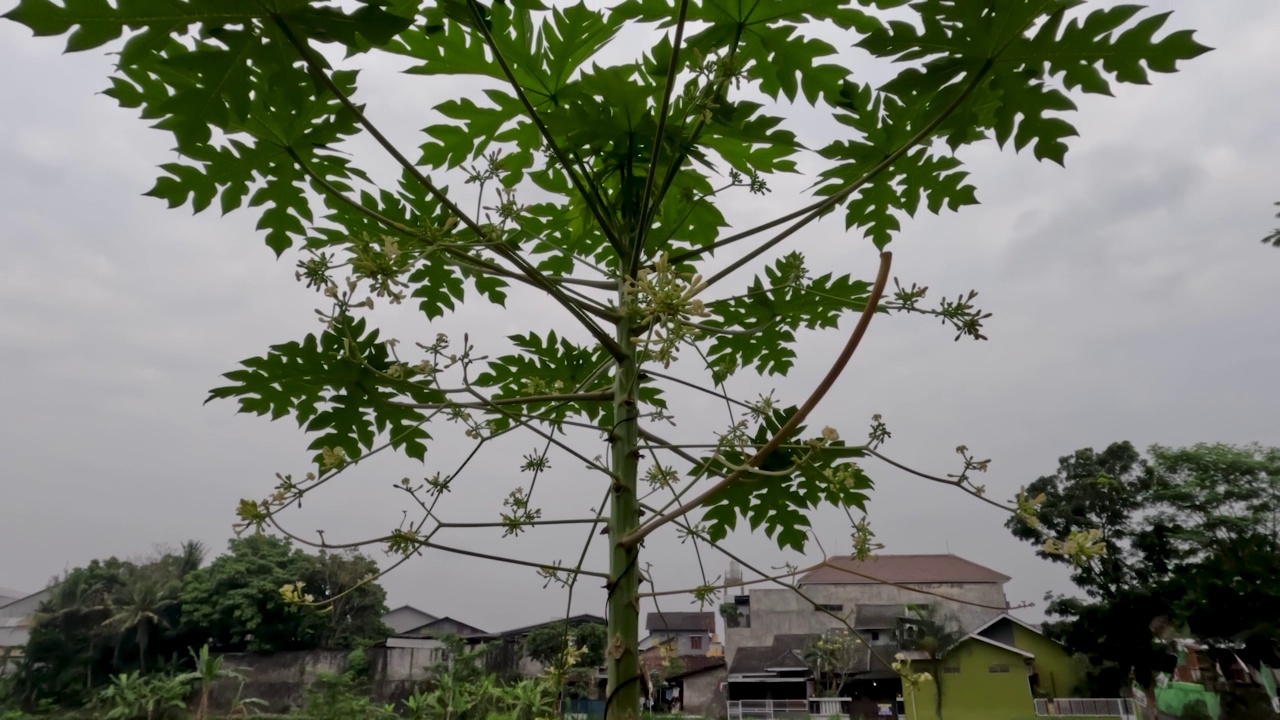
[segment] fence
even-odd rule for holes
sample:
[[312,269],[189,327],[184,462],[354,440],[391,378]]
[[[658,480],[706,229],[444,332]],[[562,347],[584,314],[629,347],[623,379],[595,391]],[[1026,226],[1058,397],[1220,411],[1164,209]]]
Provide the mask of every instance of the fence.
[[770,720],[786,718],[809,718],[809,702],[805,700],[742,700],[740,701],[728,701],[728,720]]
[[1052,699],[1035,699],[1036,715],[1043,717],[1117,717],[1127,720],[1137,717],[1133,701],[1126,698],[1107,698],[1099,699],[1077,698],[1056,698]]

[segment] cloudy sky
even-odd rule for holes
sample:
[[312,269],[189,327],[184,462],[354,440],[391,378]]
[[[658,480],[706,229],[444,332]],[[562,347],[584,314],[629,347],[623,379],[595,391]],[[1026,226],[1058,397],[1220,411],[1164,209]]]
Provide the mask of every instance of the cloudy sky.
[[[1214,441],[1280,443],[1280,384],[1273,379],[1280,348],[1280,253],[1256,242],[1273,226],[1271,202],[1279,199],[1280,48],[1274,41],[1280,5],[1183,1],[1152,3],[1217,50],[1149,87],[1122,86],[1116,99],[1088,98],[1074,121],[1081,132],[1063,168],[985,146],[967,154],[983,204],[955,214],[911,220],[894,246],[896,275],[946,294],[979,289],[991,341],[955,343],[946,328],[916,317],[879,318],[858,356],[814,419],[858,438],[872,412],[883,414],[894,434],[887,452],[924,471],[953,472],[960,443],[994,462],[984,480],[993,494],[1006,498],[1075,449],[1128,438],[1140,446]],[[141,195],[170,156],[167,139],[100,94],[110,61],[97,53],[61,56],[61,40],[33,39],[18,25],[0,24],[0,308],[0,585],[34,591],[55,574],[99,556],[145,556],[155,546],[194,538],[220,549],[229,536],[237,500],[267,494],[275,472],[305,472],[305,440],[291,424],[237,415],[230,403],[201,404],[207,391],[239,360],[314,330],[315,295],[293,281],[292,259],[273,260],[248,214],[195,216]],[[871,505],[872,525],[889,552],[953,552],[1011,575],[1010,600],[1040,604],[1046,590],[1069,590],[1064,574],[1006,534],[999,512],[887,468],[868,465],[878,483]],[[386,578],[391,604],[411,604],[492,630],[539,621],[564,611],[564,592],[545,591],[533,572],[432,552]],[[348,540],[383,534],[399,522],[405,499],[389,487],[402,476],[446,470],[456,447],[434,449],[427,469],[394,457],[361,466],[289,519],[294,530]],[[525,300],[507,314],[487,305],[446,323],[428,324],[405,314],[385,318],[398,338],[417,341],[444,331],[486,338],[480,352],[501,351],[501,336],[545,325],[544,305]],[[531,437],[496,444],[448,499],[450,520],[494,520]],[[410,148],[431,102],[388,65],[362,86],[373,117]],[[815,266],[874,275],[874,251],[829,221],[794,241]],[[450,535],[451,544],[539,561],[577,557],[581,529],[504,541],[487,535]],[[603,488],[566,456],[552,457],[558,471],[538,499],[548,516],[579,516],[596,502]],[[698,565],[673,536],[650,541],[645,558],[665,588],[698,584]],[[806,394],[844,340],[842,334],[806,338],[804,359],[779,388],[784,398]],[[732,200],[728,213],[743,226],[792,209],[804,182],[776,182],[767,203]],[[679,434],[719,430],[724,408],[689,399]],[[764,566],[804,560],[780,553],[761,537],[740,536],[729,547]],[[839,512],[821,512],[814,521],[827,552],[849,552],[848,529]],[[575,611],[600,612],[603,594],[594,588],[578,594]],[[704,548],[708,573],[721,574],[726,562]],[[733,388],[748,397],[766,386],[744,381]],[[684,610],[687,599],[671,599],[663,607]]]

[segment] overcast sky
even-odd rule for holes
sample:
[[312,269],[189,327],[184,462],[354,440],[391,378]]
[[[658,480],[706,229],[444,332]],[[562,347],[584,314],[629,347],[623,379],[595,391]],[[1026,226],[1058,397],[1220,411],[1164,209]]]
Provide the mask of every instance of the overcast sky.
[[[976,288],[990,319],[987,343],[955,342],[947,328],[917,317],[878,318],[858,355],[812,422],[860,438],[871,413],[882,413],[894,434],[885,452],[926,471],[954,472],[960,443],[994,462],[982,481],[999,498],[1056,467],[1059,455],[1128,438],[1139,446],[1214,441],[1280,443],[1280,385],[1274,378],[1280,347],[1280,253],[1256,241],[1273,227],[1271,203],[1280,199],[1280,70],[1280,7],[1273,3],[1208,3],[1186,0],[1151,4],[1176,10],[1172,25],[1195,28],[1214,51],[1148,87],[1121,86],[1115,99],[1087,98],[1072,120],[1080,130],[1064,168],[986,146],[967,154],[983,205],[910,221],[894,244],[896,276],[951,295]],[[273,260],[248,214],[192,216],[146,196],[159,163],[171,161],[170,141],[101,94],[110,60],[97,53],[62,56],[62,39],[34,39],[12,22],[0,25],[0,403],[0,585],[33,592],[61,571],[100,556],[144,556],[156,545],[196,538],[220,550],[229,536],[238,499],[267,495],[275,472],[306,472],[305,439],[290,422],[235,415],[232,403],[201,404],[210,388],[240,360],[314,330],[315,295],[293,281],[293,259]],[[1022,614],[1035,619],[1045,591],[1069,590],[1065,574],[1007,535],[1000,513],[950,491],[868,463],[877,484],[870,507],[873,527],[889,552],[952,552],[1007,573],[1010,601],[1037,603]],[[564,592],[545,590],[534,572],[431,552],[385,579],[391,600],[493,630],[547,619],[564,611]],[[402,476],[445,470],[457,447],[433,448],[428,468],[391,457],[360,467],[289,518],[295,530],[347,541],[383,534],[399,522],[405,499],[389,487]],[[450,520],[494,520],[533,438],[525,436],[487,453],[449,497]],[[385,319],[403,341],[428,339],[441,330],[487,339],[480,352],[501,351],[501,336],[546,325],[540,303],[525,301],[507,313],[483,304],[462,319],[429,325],[404,313]],[[362,100],[403,145],[412,148],[430,102],[410,79],[388,73],[364,79]],[[815,267],[874,275],[871,245],[828,221],[795,241]],[[451,544],[539,561],[575,559],[583,532],[545,530],[517,541],[457,533]],[[567,455],[552,456],[556,472],[538,496],[546,516],[579,516],[604,490]],[[665,587],[696,586],[700,574],[687,549],[671,536],[653,539],[645,549],[656,580]],[[779,387],[793,401],[808,392],[844,340],[840,333],[808,339],[802,363]],[[768,200],[736,199],[726,207],[744,225],[794,208],[805,181],[776,182]],[[723,406],[689,400],[679,434],[704,434],[723,425]],[[777,552],[764,538],[741,536],[728,546],[763,566],[804,560]],[[814,519],[828,552],[849,552],[844,515],[825,510]],[[602,612],[602,591],[579,592],[574,611]],[[725,561],[703,549],[710,575],[723,573]],[[766,385],[743,381],[732,388],[748,397]],[[675,373],[694,377],[696,366],[676,364]],[[671,599],[664,609],[687,609],[687,599]]]

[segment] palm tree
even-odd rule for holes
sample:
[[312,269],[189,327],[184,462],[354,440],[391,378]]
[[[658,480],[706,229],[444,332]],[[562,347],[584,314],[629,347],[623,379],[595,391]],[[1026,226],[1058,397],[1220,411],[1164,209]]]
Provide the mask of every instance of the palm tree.
[[207,549],[202,542],[195,540],[189,540],[182,543],[177,554],[173,556],[173,569],[176,580],[181,580],[202,566],[207,555]]
[[[86,620],[100,624],[99,618],[108,614],[110,610],[105,584],[94,580],[84,573],[65,573],[61,579],[52,585],[50,595],[40,606],[34,615],[35,623],[54,623],[64,635],[73,632],[75,627]],[[93,667],[97,659],[98,630],[89,630],[87,652],[85,656],[85,689],[93,689]]]
[[917,650],[926,653],[935,685],[936,717],[942,720],[943,682],[942,660],[945,655],[966,636],[957,619],[942,611],[934,604],[919,606],[913,605],[908,607],[913,617],[906,622],[912,629],[911,635],[902,642],[904,649]]
[[154,567],[134,568],[111,599],[112,615],[102,624],[118,632],[122,637],[133,631],[139,650],[139,669],[144,675],[146,671],[146,654],[151,634],[157,627],[167,627],[169,623],[163,615],[164,610],[177,602],[173,596],[174,582],[167,574]]

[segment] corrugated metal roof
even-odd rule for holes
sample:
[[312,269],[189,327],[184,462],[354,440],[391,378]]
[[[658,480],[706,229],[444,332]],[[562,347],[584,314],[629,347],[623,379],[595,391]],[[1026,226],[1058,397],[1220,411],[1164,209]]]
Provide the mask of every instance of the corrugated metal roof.
[[913,554],[909,555],[882,555],[861,561],[851,557],[838,557],[829,559],[825,565],[810,572],[801,579],[800,584],[872,584],[885,582],[905,584],[950,583],[989,583],[1002,584],[1009,581],[1009,577],[989,568],[951,554]]

